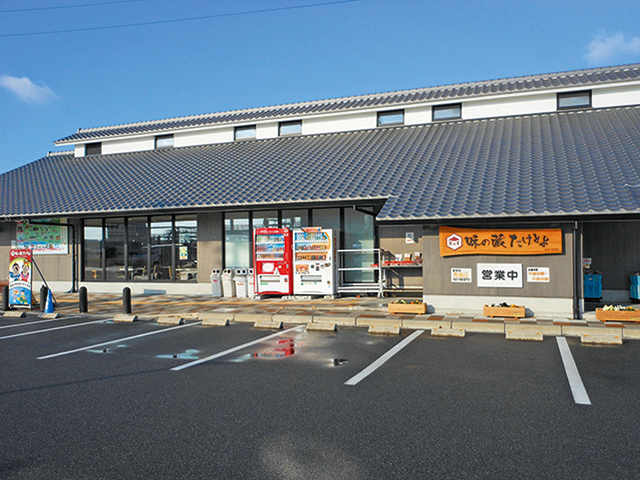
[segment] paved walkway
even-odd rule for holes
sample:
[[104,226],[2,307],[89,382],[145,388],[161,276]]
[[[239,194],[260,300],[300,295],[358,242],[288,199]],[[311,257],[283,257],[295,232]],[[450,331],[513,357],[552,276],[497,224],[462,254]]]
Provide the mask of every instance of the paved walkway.
[[[258,319],[278,321],[291,324],[302,323],[319,323],[346,326],[357,326],[382,329],[381,333],[399,333],[399,329],[429,329],[433,335],[452,336],[463,336],[468,332],[501,333],[510,338],[518,339],[541,340],[543,336],[578,336],[587,341],[602,337],[617,342],[623,339],[640,339],[640,324],[613,322],[604,323],[595,319],[594,312],[587,312],[581,321],[564,318],[525,318],[518,320],[507,318],[488,318],[481,315],[457,314],[453,313],[416,315],[388,313],[388,303],[394,300],[389,298],[353,297],[332,299],[264,298],[215,298],[209,295],[137,295],[132,297],[132,313],[146,320],[153,320],[160,316],[172,315],[192,319],[205,314],[238,322],[253,322]],[[89,314],[117,315],[123,313],[122,295],[92,293],[88,299]],[[57,293],[56,298],[56,312],[63,314],[75,314],[79,312],[78,293]]]

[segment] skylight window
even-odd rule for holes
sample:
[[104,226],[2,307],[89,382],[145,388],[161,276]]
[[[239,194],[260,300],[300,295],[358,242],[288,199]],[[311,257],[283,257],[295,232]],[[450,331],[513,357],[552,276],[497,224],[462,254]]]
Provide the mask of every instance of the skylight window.
[[302,134],[302,123],[301,119],[296,121],[288,121],[279,123],[279,136]]
[[572,92],[560,93],[557,94],[557,101],[558,109],[585,108],[591,107],[591,90]]
[[167,135],[159,135],[155,137],[155,148],[157,149],[172,148],[174,145],[174,136],[173,134],[169,134]]
[[253,125],[248,126],[236,127],[234,132],[234,136],[235,140],[239,140],[254,139],[256,138],[256,127],[257,126]]
[[88,156],[97,155],[101,155],[101,149],[102,145],[101,141],[96,143],[85,144],[85,155]]
[[435,121],[450,120],[461,119],[461,111],[462,105],[459,103],[455,104],[451,104],[434,106],[432,109],[433,116],[433,120]]
[[385,126],[400,125],[404,124],[404,110],[393,110],[391,111],[378,112],[377,117],[377,122],[378,126]]

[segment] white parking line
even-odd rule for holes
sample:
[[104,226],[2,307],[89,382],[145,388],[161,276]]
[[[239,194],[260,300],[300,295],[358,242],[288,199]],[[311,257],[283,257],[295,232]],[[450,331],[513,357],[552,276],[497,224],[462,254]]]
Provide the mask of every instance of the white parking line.
[[575,403],[583,405],[591,405],[590,400],[582,381],[565,337],[560,337],[556,337],[558,346],[572,393]]
[[191,367],[206,362],[213,360],[237,351],[245,348],[271,339],[294,331],[298,331],[304,328],[304,326],[300,326],[292,328],[249,342],[201,359],[178,366],[171,369],[173,371],[177,371]]
[[41,320],[15,324],[10,325],[0,326],[0,329],[14,328],[15,327],[25,326],[38,324],[51,322],[64,320],[69,318],[58,317],[60,318]]
[[70,354],[116,343],[139,338],[156,334],[164,333],[176,329],[189,327],[195,325],[199,325],[203,322],[195,322],[193,323],[185,324],[145,333],[127,337],[79,348],[71,350],[38,357],[38,359],[47,359]]
[[416,338],[424,332],[424,330],[417,330],[412,334],[383,355],[377,360],[359,373],[348,380],[343,384],[348,385],[355,385],[357,384],[376,370]]
[[63,326],[46,329],[27,332],[0,337],[0,340],[18,337],[37,334],[44,333],[57,330],[72,328],[96,323],[105,322],[105,319],[81,323]]

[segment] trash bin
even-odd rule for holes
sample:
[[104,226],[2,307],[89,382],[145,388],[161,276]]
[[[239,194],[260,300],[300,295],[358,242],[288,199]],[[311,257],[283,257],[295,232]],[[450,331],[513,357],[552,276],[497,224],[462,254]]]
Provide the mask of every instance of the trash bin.
[[249,269],[248,272],[248,277],[247,281],[248,289],[248,296],[251,298],[255,298],[255,284],[254,269]]
[[237,297],[242,298],[246,298],[248,293],[247,282],[247,269],[241,268],[235,270],[234,275],[234,279],[236,290]]
[[224,297],[235,297],[235,284],[233,280],[233,271],[230,269],[224,269],[221,276],[222,282],[222,289]]
[[212,295],[215,297],[221,297],[222,295],[221,285],[220,270],[218,269],[213,269],[210,277],[212,288]]

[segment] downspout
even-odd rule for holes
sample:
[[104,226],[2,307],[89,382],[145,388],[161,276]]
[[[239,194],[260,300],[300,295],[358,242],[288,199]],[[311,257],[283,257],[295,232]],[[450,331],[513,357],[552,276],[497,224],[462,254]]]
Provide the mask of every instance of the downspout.
[[582,265],[581,231],[579,222],[574,220],[572,231],[573,266],[574,277],[573,280],[573,319],[582,319],[582,314],[581,303],[583,276]]

